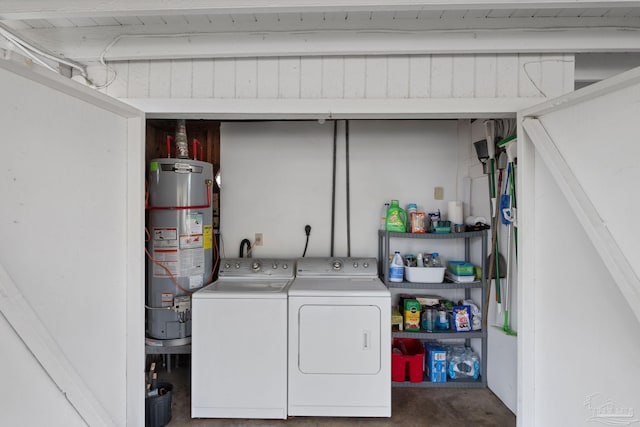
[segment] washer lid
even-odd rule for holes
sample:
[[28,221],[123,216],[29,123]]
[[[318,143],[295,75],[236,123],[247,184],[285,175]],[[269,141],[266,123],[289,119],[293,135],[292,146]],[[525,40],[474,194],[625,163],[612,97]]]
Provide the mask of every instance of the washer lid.
[[238,279],[228,280],[221,279],[201,289],[193,294],[193,298],[197,299],[212,298],[216,299],[227,298],[258,298],[262,299],[269,298],[287,298],[287,291],[292,282],[291,280],[273,279],[275,280],[242,280]]
[[324,297],[331,296],[348,297],[352,296],[361,297],[365,296],[384,297],[390,297],[390,292],[379,278],[359,278],[361,277],[335,279],[331,278],[317,278],[297,277],[289,289],[289,296],[320,296]]

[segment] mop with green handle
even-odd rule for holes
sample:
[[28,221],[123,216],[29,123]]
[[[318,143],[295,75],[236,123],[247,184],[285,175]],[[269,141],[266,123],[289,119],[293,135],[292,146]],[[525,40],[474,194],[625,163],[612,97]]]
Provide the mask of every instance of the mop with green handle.
[[515,244],[516,250],[516,263],[517,261],[517,230],[515,200],[515,187],[514,183],[516,150],[516,144],[517,140],[514,135],[498,143],[501,148],[506,146],[506,150],[508,161],[507,172],[507,176],[504,193],[501,197],[500,207],[502,220],[503,224],[507,226],[507,269],[502,298],[504,305],[504,315],[503,330],[508,335],[516,335],[515,331],[511,330],[509,317],[512,280],[511,256],[513,251],[514,238],[516,240]]

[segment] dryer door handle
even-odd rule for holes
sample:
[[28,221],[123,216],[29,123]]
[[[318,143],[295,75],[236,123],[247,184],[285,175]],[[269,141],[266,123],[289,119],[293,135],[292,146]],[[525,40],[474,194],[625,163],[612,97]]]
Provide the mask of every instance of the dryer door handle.
[[370,344],[370,331],[368,330],[363,330],[363,350],[369,350],[371,349]]

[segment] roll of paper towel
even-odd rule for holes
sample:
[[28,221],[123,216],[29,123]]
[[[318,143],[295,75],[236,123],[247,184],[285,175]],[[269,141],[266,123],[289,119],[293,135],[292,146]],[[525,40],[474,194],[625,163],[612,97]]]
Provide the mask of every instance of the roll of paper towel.
[[463,209],[463,201],[449,201],[448,204],[448,219],[452,225],[457,224],[464,224]]

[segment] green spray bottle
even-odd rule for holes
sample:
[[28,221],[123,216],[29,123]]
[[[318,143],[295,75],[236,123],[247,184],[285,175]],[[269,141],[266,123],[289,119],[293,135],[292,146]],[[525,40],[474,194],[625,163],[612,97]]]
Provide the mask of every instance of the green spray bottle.
[[386,224],[386,230],[392,232],[406,232],[406,226],[407,220],[406,211],[399,206],[399,200],[391,200],[390,206],[387,211]]

